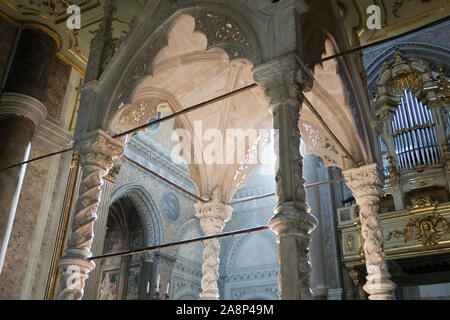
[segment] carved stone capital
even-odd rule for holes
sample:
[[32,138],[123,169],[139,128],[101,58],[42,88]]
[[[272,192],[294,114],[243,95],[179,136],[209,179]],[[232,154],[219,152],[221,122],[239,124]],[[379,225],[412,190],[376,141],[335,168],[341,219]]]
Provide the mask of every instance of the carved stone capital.
[[381,176],[376,163],[367,165],[357,168],[350,169],[343,171],[344,176],[347,182],[346,183],[352,192],[354,197],[356,201],[359,205],[366,204],[377,204],[379,200],[382,195],[382,187]]
[[298,99],[302,91],[309,91],[312,87],[312,79],[306,70],[297,63],[295,54],[288,54],[288,55],[272,60],[255,68],[253,72],[254,74],[254,79],[263,89],[266,97],[270,105],[274,106],[292,100],[299,104]]
[[80,140],[75,142],[74,145],[75,152],[80,155],[80,163],[83,168],[88,165],[97,167],[98,169],[105,170],[106,172],[110,170],[113,164],[113,159],[119,158],[124,153],[124,143],[114,139],[102,130],[97,130],[85,136]]
[[219,233],[224,229],[225,223],[231,219],[232,209],[230,206],[219,202],[209,202],[202,204],[195,204],[195,214],[200,220],[200,224],[202,228],[206,235],[211,235]]
[[47,115],[47,110],[45,106],[38,100],[30,96],[22,94],[16,93],[4,93],[0,98],[0,117],[4,116],[8,114],[12,114],[24,117],[32,121],[35,125],[37,127],[44,121]]

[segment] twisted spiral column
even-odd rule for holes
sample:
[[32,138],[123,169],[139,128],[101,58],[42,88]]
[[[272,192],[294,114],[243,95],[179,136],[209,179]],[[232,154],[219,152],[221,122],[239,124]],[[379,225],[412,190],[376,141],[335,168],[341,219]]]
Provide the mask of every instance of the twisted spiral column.
[[58,261],[58,265],[61,269],[60,284],[60,288],[57,300],[77,300],[82,299],[85,281],[88,277],[88,273],[94,269],[95,264],[87,259],[92,255],[91,248],[94,234],[93,231],[94,223],[97,217],[97,211],[101,197],[101,190],[103,183],[102,179],[113,165],[113,159],[120,157],[124,150],[124,145],[113,139],[103,131],[99,130],[92,133],[83,140],[75,144],[75,150],[80,156],[80,163],[82,167],[82,177],[79,194],[72,220],[71,233],[68,239],[67,248],[63,257]]
[[390,280],[390,276],[383,247],[383,235],[381,225],[378,216],[378,205],[381,195],[381,181],[376,163],[356,168],[343,171],[345,177],[347,181],[347,185],[351,190],[360,209],[361,232],[364,239],[364,249],[367,273],[367,281],[363,288],[369,295],[369,300],[390,300],[394,299],[394,292],[396,285]]
[[[218,287],[217,282],[219,275],[219,243],[217,239],[213,239],[205,242],[205,246],[203,250],[202,279],[201,281],[202,291],[199,296],[201,300],[218,300]],[[228,205],[218,202],[207,202],[209,203],[195,205],[195,214],[200,220],[200,225],[206,236],[217,234],[222,232],[226,222],[230,220],[232,211],[232,208]]]

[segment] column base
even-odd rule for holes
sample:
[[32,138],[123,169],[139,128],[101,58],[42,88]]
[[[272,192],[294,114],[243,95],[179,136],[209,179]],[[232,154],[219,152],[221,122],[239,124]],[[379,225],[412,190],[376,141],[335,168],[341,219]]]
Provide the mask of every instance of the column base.
[[209,291],[202,291],[200,294],[200,300],[218,300],[219,297],[217,292],[213,291],[207,292]]
[[365,292],[369,294],[368,300],[394,300],[395,298],[394,292],[396,288],[395,283],[390,280],[390,274],[386,272],[384,274],[380,275],[375,274],[366,276],[367,281],[363,288]]
[[292,201],[280,203],[275,209],[275,214],[270,220],[268,224],[270,229],[278,235],[277,241],[279,244],[278,250],[280,265],[279,285],[281,300],[307,300],[314,299],[310,286],[310,271],[311,267],[309,257],[309,245],[311,241],[311,237],[310,233],[315,229],[318,223],[316,218],[309,213],[309,209],[306,203],[296,204]]

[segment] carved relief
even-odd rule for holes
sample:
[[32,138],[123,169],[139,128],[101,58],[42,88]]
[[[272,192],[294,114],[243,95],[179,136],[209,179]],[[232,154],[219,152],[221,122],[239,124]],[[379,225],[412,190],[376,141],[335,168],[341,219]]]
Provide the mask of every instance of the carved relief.
[[[248,38],[238,24],[230,18],[208,11],[200,14],[196,21],[196,30],[202,31],[206,36],[208,40],[208,46],[211,47],[215,46],[220,43],[232,43],[249,48],[250,46]],[[233,48],[224,47],[231,59],[244,57],[245,53],[237,47]]]
[[[82,298],[84,283],[87,278],[87,274],[94,268],[95,264],[87,259],[91,254],[91,249],[93,238],[93,228],[96,217],[101,195],[101,188],[103,183],[102,178],[113,165],[113,158],[120,157],[124,150],[124,146],[121,143],[114,140],[101,130],[92,133],[84,140],[80,141],[75,144],[75,149],[80,158],[80,163],[83,169],[80,187],[80,194],[76,204],[72,225],[72,232],[67,243],[67,248],[63,257],[58,262],[58,266],[62,269],[60,282],[63,286],[61,291],[58,295],[57,300],[77,300]],[[81,284],[77,286],[72,286],[70,280],[76,270],[80,278]]]
[[[202,286],[202,291],[200,294],[200,299],[205,300],[216,300],[218,297],[218,288],[217,283],[219,276],[219,243],[217,239],[206,241],[203,251],[202,278],[201,284]],[[230,206],[217,202],[210,202],[208,203],[195,205],[195,214],[200,220],[200,225],[206,236],[220,233],[223,229],[226,221],[230,220],[232,209]]]
[[347,185],[351,190],[360,209],[361,233],[364,240],[363,247],[368,275],[366,284],[363,289],[370,294],[369,299],[393,299],[393,292],[397,286],[390,280],[390,276],[383,247],[383,235],[381,226],[378,215],[378,205],[382,193],[380,176],[376,164],[371,164],[359,168],[347,170],[343,172],[347,182]]
[[395,75],[387,81],[386,85],[389,92],[393,95],[399,96],[403,95],[403,89],[408,89],[411,91],[415,91],[419,89],[423,86],[422,75],[416,71],[412,71],[410,72],[406,72],[400,73]]
[[324,166],[328,166],[343,167],[342,160],[341,161],[342,156],[338,149],[335,147],[328,137],[327,133],[303,121],[300,126],[300,130],[302,134],[302,138],[305,143],[306,153],[310,154],[315,154],[321,157],[324,162]]
[[350,252],[354,251],[355,247],[354,248],[355,241],[354,236],[352,234],[348,234],[350,235],[347,235],[346,240],[346,246],[348,251]]
[[438,214],[434,214],[432,215],[424,216],[413,219],[410,220],[403,231],[395,230],[390,233],[386,241],[390,240],[393,236],[395,238],[404,237],[405,244],[409,239],[414,239],[422,242],[423,246],[426,247],[436,246],[439,244],[439,240],[441,236],[449,231],[449,222],[445,218]]

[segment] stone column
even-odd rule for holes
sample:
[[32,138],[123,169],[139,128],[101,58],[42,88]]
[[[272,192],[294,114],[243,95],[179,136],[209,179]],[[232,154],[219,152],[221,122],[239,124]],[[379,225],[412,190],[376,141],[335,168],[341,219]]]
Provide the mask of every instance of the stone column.
[[[147,252],[142,255],[141,260],[142,258],[140,274],[139,295],[139,300],[151,300],[156,288],[156,284],[153,279],[156,272],[154,272],[154,262],[152,253]],[[148,292],[146,291],[148,286]]]
[[[103,179],[102,194],[97,213],[97,219],[94,225],[94,233],[95,237],[92,243],[91,251],[94,256],[103,254],[103,250],[106,232],[106,227],[109,214],[110,203],[114,187],[115,179],[120,170],[120,164],[114,163],[111,169]],[[101,275],[100,273],[100,269],[96,268],[92,273],[92,274],[86,282],[84,299],[89,300],[95,300],[97,297],[97,291],[99,284]]]
[[[328,293],[328,285],[326,279],[324,256],[325,247],[323,241],[324,236],[322,228],[322,213],[321,200],[320,193],[319,186],[306,190],[307,202],[312,211],[320,222],[319,227],[314,230],[310,246],[312,271],[311,272],[310,282],[313,293],[316,300],[326,300]],[[308,184],[320,182],[319,181],[317,172],[320,167],[319,158],[314,155],[310,154],[305,156],[303,160],[304,170],[304,177]]]
[[[35,129],[46,117],[46,109],[43,104],[36,99],[26,95],[13,93],[8,93],[1,96],[0,101],[0,169],[28,160],[31,144]],[[2,269],[14,220],[22,184],[26,169],[26,164],[22,166],[0,171],[0,274]]]
[[[219,296],[218,291],[218,286],[217,282],[219,277],[219,242],[216,238],[205,242],[205,246],[203,250],[202,279],[201,281],[202,291],[200,295],[200,300],[217,300]],[[200,225],[206,236],[217,234],[222,232],[226,222],[231,219],[232,209],[230,206],[219,202],[212,201],[207,203],[195,205],[195,214],[200,220]]]
[[[56,43],[48,34],[36,29],[24,29],[21,34],[5,85],[4,92],[0,98],[0,169],[28,160],[32,139],[36,128],[46,117],[46,109],[41,102],[45,96],[48,84],[50,68],[56,55]],[[15,216],[16,209],[21,190],[21,186],[26,169],[26,165],[16,168],[0,171],[0,275],[2,270],[6,252]]]
[[75,143],[75,150],[80,156],[80,163],[82,167],[82,172],[80,188],[80,193],[76,205],[72,221],[72,233],[70,234],[64,256],[58,261],[58,265],[61,269],[60,288],[57,300],[78,300],[82,298],[84,289],[84,285],[89,273],[96,265],[87,259],[92,255],[91,248],[93,237],[93,231],[94,223],[97,217],[97,211],[101,198],[101,191],[103,183],[102,179],[113,165],[113,159],[121,156],[124,150],[124,145],[120,142],[111,138],[108,134],[101,130],[97,130],[86,135],[85,138]]
[[311,241],[311,232],[317,227],[317,219],[312,215],[306,201],[304,186],[302,157],[300,153],[300,133],[298,125],[302,98],[301,91],[312,86],[305,73],[298,69],[295,58],[295,53],[276,59],[254,69],[254,78],[263,88],[273,113],[274,143],[276,158],[275,170],[277,205],[274,210],[275,214],[268,223],[270,229],[278,235],[277,240],[279,244],[278,251],[280,265],[279,286],[282,300],[312,299],[312,293],[310,287],[310,268],[309,245]]
[[360,167],[343,171],[347,185],[351,190],[359,207],[360,213],[361,231],[364,241],[364,249],[367,273],[367,281],[363,288],[369,295],[369,300],[390,300],[394,299],[394,291],[397,287],[390,279],[390,275],[383,250],[383,234],[380,222],[378,216],[378,205],[382,193],[380,176],[376,163]]

